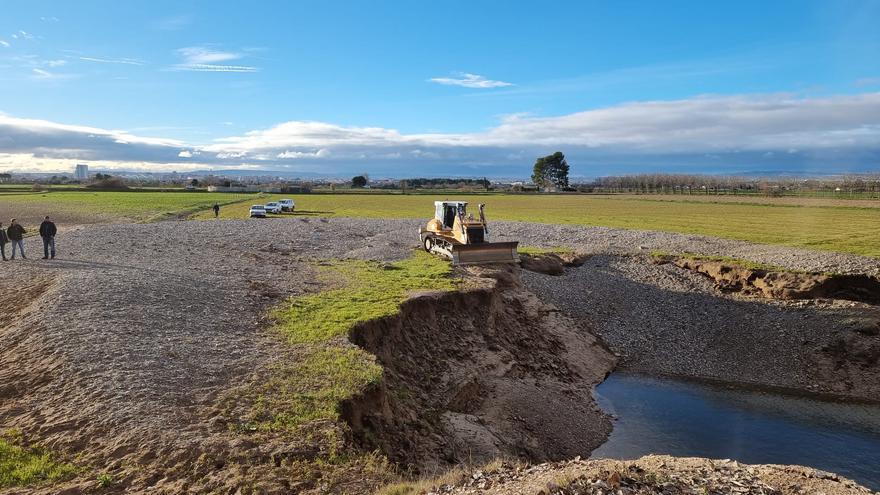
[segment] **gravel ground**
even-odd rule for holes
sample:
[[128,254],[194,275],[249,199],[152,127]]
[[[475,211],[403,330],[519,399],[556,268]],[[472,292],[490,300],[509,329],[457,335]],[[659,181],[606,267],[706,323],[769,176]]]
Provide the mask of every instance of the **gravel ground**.
[[[191,451],[208,441],[205,410],[220,393],[245,381],[254,369],[265,365],[277,355],[276,343],[262,331],[264,309],[282,297],[318,289],[308,261],[327,258],[400,259],[416,246],[419,221],[408,220],[299,218],[287,220],[194,221],[61,227],[56,261],[40,261],[41,247],[38,237],[25,240],[30,260],[0,263],[0,306],[8,316],[0,333],[0,425],[19,428],[28,436],[54,447],[109,459],[136,459],[139,463],[171,455],[174,449]],[[810,380],[793,374],[785,361],[771,359],[779,345],[797,347],[806,339],[819,341],[846,312],[818,310],[792,311],[774,305],[718,298],[702,277],[607,254],[559,279],[530,274],[525,277],[532,289],[573,316],[587,319],[622,354],[628,367],[675,373],[688,368],[708,376],[756,378],[763,373],[772,384],[806,386]],[[592,252],[623,253],[645,248],[723,254],[810,270],[877,271],[880,260],[675,234],[498,222],[492,225],[496,240],[517,239],[524,245],[554,246],[565,245]]]
[[854,303],[795,304],[721,295],[707,277],[670,265],[653,265],[643,256],[594,255],[581,268],[569,269],[563,276],[555,277],[527,272],[522,275],[526,286],[546,301],[554,304],[570,316],[592,322],[594,330],[623,358],[619,368],[652,374],[662,374],[825,393],[871,400],[880,398],[876,370],[846,370],[841,367],[834,373],[822,373],[822,349],[855,334],[853,324],[880,320],[878,308]]
[[[772,245],[759,244],[697,235],[650,231],[629,230],[601,227],[586,227],[508,222],[493,222],[490,226],[495,240],[519,240],[522,245],[549,247],[564,246],[590,253],[618,253],[649,252],[653,250],[672,252],[690,252],[708,255],[728,256],[800,270],[823,272],[880,274],[880,258],[872,258],[855,255]],[[880,216],[878,216],[878,228],[880,228]]]
[[[96,225],[67,231],[57,238],[58,257],[51,261],[40,261],[40,239],[28,238],[25,245],[31,259],[0,263],[0,298],[12,324],[0,331],[0,425],[15,427],[53,447],[119,458],[132,454],[140,458],[163,455],[139,446],[148,442],[154,448],[199,442],[206,429],[204,411],[218,393],[237,384],[270,359],[276,344],[260,330],[264,309],[281,295],[293,295],[317,288],[308,259],[355,257],[389,260],[406,257],[412,241],[400,242],[396,232],[387,232],[381,221],[335,219],[280,222],[242,221]],[[34,299],[14,298],[26,288]]]

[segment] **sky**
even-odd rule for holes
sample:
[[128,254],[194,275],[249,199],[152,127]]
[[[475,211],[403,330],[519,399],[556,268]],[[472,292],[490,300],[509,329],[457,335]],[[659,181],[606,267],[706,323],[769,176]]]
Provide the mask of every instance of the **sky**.
[[507,1],[284,1],[88,1],[0,0],[0,171],[71,172],[75,163],[89,163],[93,169],[146,171],[257,170],[332,176],[367,173],[374,177],[451,176],[527,177],[536,157],[564,151],[575,177],[662,172],[735,174],[880,172],[880,1],[617,1],[529,2]]

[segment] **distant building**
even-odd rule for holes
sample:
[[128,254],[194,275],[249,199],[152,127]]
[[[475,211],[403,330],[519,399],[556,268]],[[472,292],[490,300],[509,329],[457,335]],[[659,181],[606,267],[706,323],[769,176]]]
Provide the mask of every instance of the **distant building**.
[[75,170],[75,179],[80,180],[88,180],[89,176],[88,165],[84,164],[77,164]]

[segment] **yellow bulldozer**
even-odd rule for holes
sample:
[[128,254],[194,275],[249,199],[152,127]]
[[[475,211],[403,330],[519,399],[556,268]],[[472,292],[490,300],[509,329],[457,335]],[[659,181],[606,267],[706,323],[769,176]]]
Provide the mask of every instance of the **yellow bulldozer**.
[[449,258],[454,265],[493,263],[508,263],[517,262],[519,258],[517,252],[518,242],[489,242],[489,235],[484,213],[484,204],[479,204],[479,219],[466,211],[468,203],[463,201],[435,201],[435,216],[419,232],[421,244],[426,251]]

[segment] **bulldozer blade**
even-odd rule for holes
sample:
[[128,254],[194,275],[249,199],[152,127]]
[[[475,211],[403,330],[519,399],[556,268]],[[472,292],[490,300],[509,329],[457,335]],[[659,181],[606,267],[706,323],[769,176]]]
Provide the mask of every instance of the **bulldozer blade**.
[[498,242],[496,243],[460,244],[452,246],[452,259],[453,265],[481,264],[496,263],[516,263],[519,259],[517,251],[518,242]]

